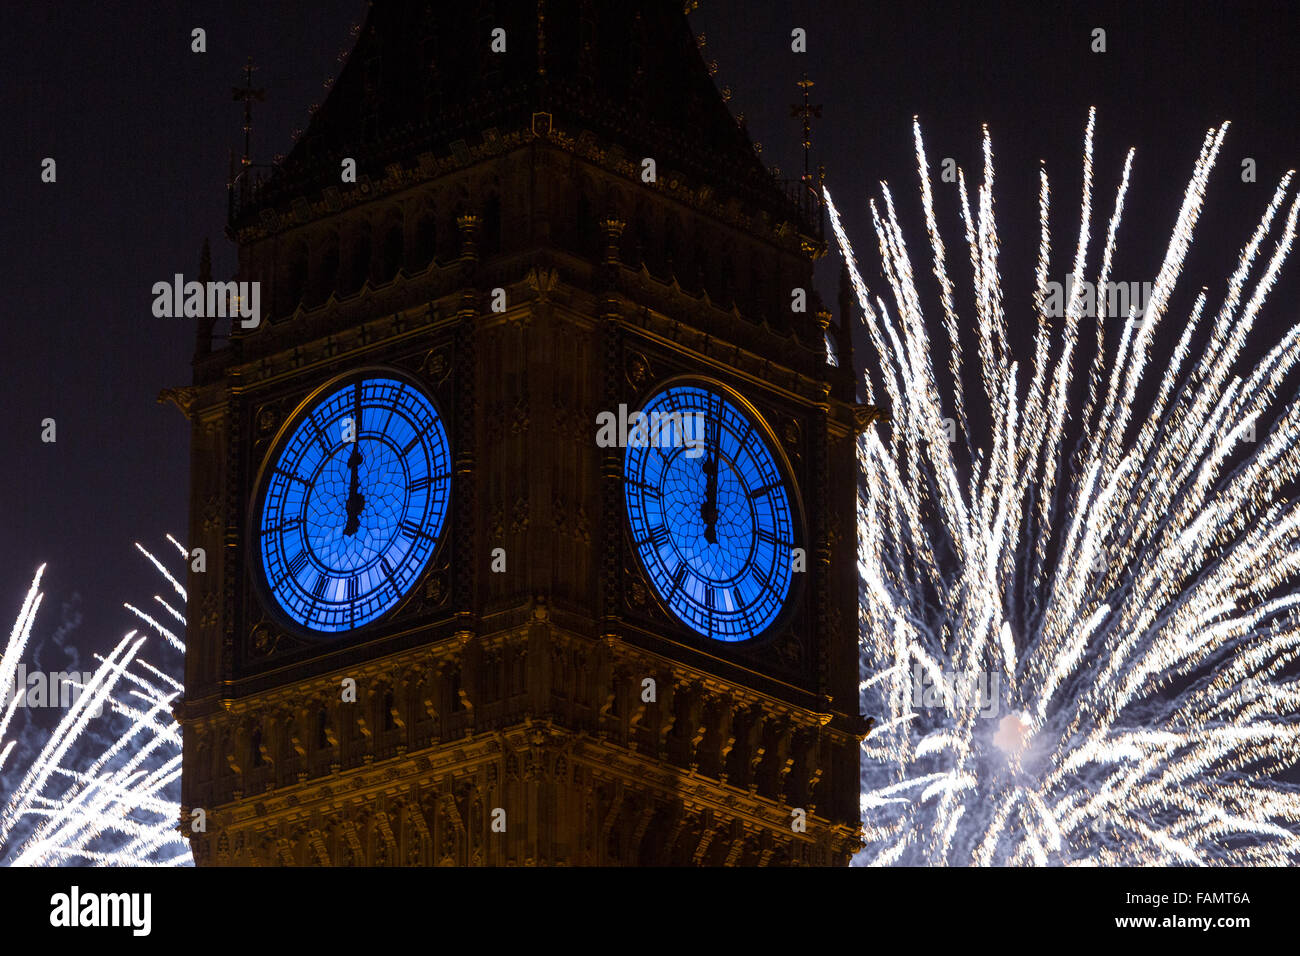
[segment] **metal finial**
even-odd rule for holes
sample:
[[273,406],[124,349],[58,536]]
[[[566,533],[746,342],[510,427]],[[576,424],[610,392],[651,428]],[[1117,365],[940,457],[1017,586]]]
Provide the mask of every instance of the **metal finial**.
[[245,75],[245,86],[232,88],[232,100],[244,102],[244,124],[243,128],[245,137],[244,152],[241,165],[241,176],[251,165],[252,102],[265,100],[265,89],[252,87],[252,75],[256,70],[251,55],[247,61],[244,71]]
[[546,72],[545,63],[546,52],[545,29],[545,0],[538,0],[537,7],[537,74],[544,77]]
[[813,185],[810,167],[811,129],[811,118],[822,118],[822,104],[812,105],[809,101],[809,91],[814,84],[804,73],[796,85],[802,88],[802,105],[791,105],[791,116],[802,119],[804,162],[803,182],[810,187]]

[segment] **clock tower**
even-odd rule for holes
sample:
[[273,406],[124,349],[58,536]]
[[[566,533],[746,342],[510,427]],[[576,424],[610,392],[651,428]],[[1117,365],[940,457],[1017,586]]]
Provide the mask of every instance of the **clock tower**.
[[812,288],[814,261],[824,253],[820,207],[810,183],[775,181],[717,92],[680,7],[665,0],[484,0],[450,3],[375,2],[339,79],[288,157],[262,180],[233,186],[228,234],[238,246],[238,280],[258,283],[263,313],[256,327],[202,325],[186,405],[192,422],[191,545],[205,550],[206,567],[191,571],[184,702],[183,820],[199,865],[845,865],[859,845],[859,745],[867,724],[858,716],[856,438],[875,412],[856,403],[847,321],[834,326]]

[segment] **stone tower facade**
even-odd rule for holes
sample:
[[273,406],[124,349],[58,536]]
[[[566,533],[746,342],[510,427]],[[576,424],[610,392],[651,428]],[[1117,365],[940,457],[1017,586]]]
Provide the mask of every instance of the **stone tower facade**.
[[[207,552],[206,570],[191,573],[184,702],[183,823],[202,808],[207,825],[189,836],[199,865],[844,865],[859,845],[859,755],[855,442],[874,410],[855,404],[850,342],[812,292],[813,262],[824,252],[818,204],[809,184],[775,182],[719,96],[677,2],[376,2],[338,82],[289,157],[261,183],[240,182],[232,193],[229,235],[238,247],[239,279],[261,283],[263,321],[214,341],[212,322],[202,323],[187,404],[192,423],[191,543]],[[445,412],[453,469],[447,527],[427,568],[399,607],[367,627],[324,641],[282,627],[255,585],[254,484],[283,429],[320,385],[357,368],[396,369],[420,383]],[[757,640],[721,645],[687,629],[659,602],[634,553],[624,509],[622,450],[595,441],[598,414],[638,405],[655,385],[685,375],[722,383],[754,408],[784,456],[802,513],[799,544],[808,556],[779,627]],[[345,159],[356,160],[356,182],[340,176]]]

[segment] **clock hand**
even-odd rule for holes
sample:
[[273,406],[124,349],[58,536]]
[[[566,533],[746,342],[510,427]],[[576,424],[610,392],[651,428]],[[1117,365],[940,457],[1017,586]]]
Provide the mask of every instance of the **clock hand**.
[[359,519],[365,503],[365,497],[359,491],[359,479],[358,468],[363,460],[358,450],[354,450],[349,459],[349,466],[351,470],[349,493],[346,506],[347,512],[347,519],[343,532],[345,536],[353,536],[359,529],[360,524]]
[[348,463],[351,472],[350,476],[349,493],[346,504],[347,519],[343,530],[344,536],[353,536],[359,529],[360,525],[359,518],[365,503],[365,497],[359,491],[359,466],[364,462],[359,450],[361,411],[361,383],[357,382],[355,391],[353,425],[353,448]]
[[706,477],[705,497],[700,509],[701,518],[705,524],[704,537],[711,543],[717,544],[716,525],[719,516],[717,505],[717,485],[719,462],[720,427],[715,421],[712,426],[713,442],[703,466]]

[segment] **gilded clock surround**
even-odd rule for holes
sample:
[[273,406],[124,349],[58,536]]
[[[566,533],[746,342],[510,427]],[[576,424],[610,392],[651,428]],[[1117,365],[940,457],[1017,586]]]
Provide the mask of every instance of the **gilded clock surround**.
[[[265,185],[233,192],[230,234],[238,246],[240,277],[266,282],[271,312],[260,328],[216,345],[202,326],[187,403],[193,427],[190,541],[210,554],[206,573],[191,573],[185,698],[176,708],[184,730],[183,811],[206,809],[207,829],[188,833],[199,865],[508,865],[513,864],[844,865],[858,844],[858,744],[868,725],[857,715],[855,437],[874,412],[855,404],[846,316],[789,314],[789,286],[811,288],[812,262],[824,249],[814,207],[773,185],[723,107],[680,15],[669,5],[580,3],[598,40],[570,62],[538,49],[527,63],[467,62],[459,74],[424,74],[421,57],[438,58],[478,24],[473,10],[375,4],[345,70],[295,152]],[[297,638],[268,619],[250,582],[248,514],[257,473],[284,423],[320,383],[370,365],[394,366],[418,378],[445,415],[452,457],[451,507],[442,547],[406,602],[366,633],[324,646]],[[679,374],[720,380],[749,401],[768,424],[804,502],[808,571],[781,634],[755,647],[705,647],[653,611],[626,539],[619,450],[595,446],[595,416]],[[681,115],[663,111],[636,71],[680,84]],[[508,29],[537,30],[535,3],[498,3]],[[357,154],[365,182],[339,186],[335,148]],[[641,183],[638,157],[653,149],[660,180]],[[829,326],[843,367],[827,364],[821,334]],[[634,38],[633,55],[605,56],[600,47]],[[444,107],[477,90],[473,117]],[[403,134],[375,139],[371,115]],[[577,28],[558,14],[547,18],[547,32]],[[443,86],[443,98],[420,99],[422,82]],[[791,809],[807,811],[807,831],[791,828]],[[490,828],[492,809],[506,809],[507,830]],[[504,549],[508,571],[492,571],[493,549]],[[356,681],[355,703],[339,694],[343,680]],[[493,312],[494,289],[505,290],[506,311]]]
[[[644,612],[656,628],[680,631],[683,639],[721,654],[743,647],[750,651],[770,645],[788,645],[804,607],[804,574],[793,575],[790,589],[776,618],[762,633],[727,647],[717,647],[718,642],[684,627],[646,577],[644,565],[638,556],[630,528],[625,527],[623,546],[632,559],[628,574],[629,586],[626,598],[635,620],[637,612]],[[648,361],[642,353],[632,353],[627,364],[643,371],[635,379],[629,376],[629,385],[638,390],[628,407],[639,409],[656,393],[676,385],[699,385],[720,391],[747,416],[767,445],[785,482],[793,519],[794,546],[807,551],[807,523],[800,483],[801,473],[793,468],[785,444],[778,438],[764,411],[743,393],[720,378],[686,371],[650,382]],[[668,359],[658,368],[675,368],[673,361]]]
[[[279,465],[282,452],[292,432],[328,395],[353,382],[383,378],[401,381],[417,391],[431,405],[446,434],[446,418],[423,378],[393,366],[374,365],[360,368],[328,380],[308,394],[282,422],[254,478],[245,539],[259,551],[260,526],[269,484],[268,474]],[[392,605],[375,619],[345,631],[321,632],[291,619],[272,592],[272,584],[266,580],[266,570],[260,558],[249,563],[249,572],[260,605],[282,630],[312,640],[354,639],[358,635],[380,627],[404,605],[416,598],[417,587],[405,587]],[[445,527],[433,543],[431,552],[412,585],[420,584],[438,565],[446,540]],[[274,626],[263,623],[258,625],[266,635],[262,639],[279,641]],[[258,414],[259,422],[270,420],[265,407]]]
[[[441,414],[450,436],[449,403],[455,396],[447,386],[447,367],[439,378],[429,374],[430,357],[450,355],[449,348],[425,348],[384,362],[350,366],[346,361],[326,365],[327,374],[304,391],[301,380],[282,390],[272,390],[269,399],[248,410],[251,428],[259,433],[248,462],[253,475],[244,509],[242,569],[244,578],[237,607],[247,637],[234,648],[229,672],[232,678],[244,677],[310,658],[320,653],[322,637],[286,623],[259,579],[260,567],[256,554],[258,507],[265,471],[275,463],[271,460],[300,414],[331,388],[360,374],[393,373],[415,384],[430,397]],[[413,588],[386,615],[346,637],[327,638],[328,643],[378,640],[400,646],[402,634],[439,616],[448,595],[453,522],[449,518],[429,564]]]

